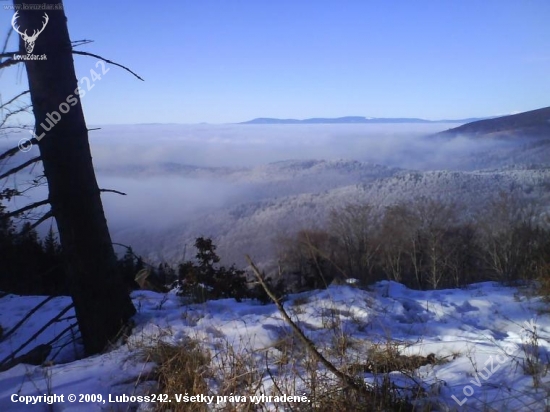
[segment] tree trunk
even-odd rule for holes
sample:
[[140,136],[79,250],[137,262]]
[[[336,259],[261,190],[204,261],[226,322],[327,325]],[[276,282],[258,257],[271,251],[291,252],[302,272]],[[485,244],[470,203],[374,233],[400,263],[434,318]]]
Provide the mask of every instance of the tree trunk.
[[[59,9],[45,10],[25,10],[21,8],[17,22],[20,27],[19,31],[30,33],[42,27],[44,20],[44,13],[48,13],[49,21],[36,40],[33,55],[47,55],[47,60],[25,61],[36,126],[36,134],[40,139],[38,143],[49,190],[49,198],[57,224],[64,255],[68,268],[70,288],[86,353],[91,354],[101,351],[136,311],[117,270],[116,260],[102,204],[93,166],[86,125],[80,99],[75,92],[78,85],[74,68],[71,45],[64,11]],[[61,0],[49,0],[38,4],[59,4]],[[14,0],[14,5],[29,4],[28,0]],[[20,54],[26,54],[24,42],[20,40]]]

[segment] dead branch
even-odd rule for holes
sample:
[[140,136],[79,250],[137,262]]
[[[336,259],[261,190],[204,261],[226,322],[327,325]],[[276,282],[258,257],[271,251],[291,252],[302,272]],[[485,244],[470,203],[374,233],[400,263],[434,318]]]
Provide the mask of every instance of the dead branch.
[[[66,328],[60,333],[51,341],[52,343],[60,339],[63,335],[69,331],[73,331],[71,330],[75,327],[79,327],[77,323],[73,323]],[[53,354],[51,358],[52,360],[56,358],[63,348],[72,343],[76,340],[73,333],[73,339],[71,339],[66,342],[57,348],[57,351]]]
[[53,216],[53,212],[50,210],[35,222],[22,231],[20,234],[21,235],[25,234],[34,229],[42,223]]
[[144,81],[145,80],[128,68],[122,65],[112,61],[108,59],[106,59],[98,55],[92,53],[80,51],[73,50],[72,53],[78,55],[89,56],[97,58],[107,63],[112,64],[121,68],[127,71],[133,75],[137,78],[142,81]]
[[23,62],[23,60],[20,60],[8,59],[0,63],[0,69],[1,69]]
[[120,194],[121,195],[126,196],[127,194],[116,190],[110,189],[100,189],[100,192],[104,192]]
[[55,296],[50,296],[48,297],[42,301],[32,309],[14,326],[5,333],[0,341],[2,341],[6,339],[10,336],[35,313],[48,302],[55,298]]
[[21,170],[41,160],[41,156],[37,156],[20,165],[9,170],[5,173],[1,175],[0,176],[0,180],[5,178],[20,171]]
[[18,51],[10,52],[6,52],[5,50],[1,53],[0,54],[0,58],[11,57],[15,54],[19,53]]
[[67,312],[74,307],[72,303],[66,307],[53,318],[49,321],[28,339],[21,345],[9,355],[0,362],[0,370],[4,364],[9,361],[15,359],[15,355],[27,346],[31,342],[33,341],[43,332],[50,326],[55,323]]
[[71,41],[72,47],[77,47],[91,43],[95,42],[93,40],[83,39],[81,40],[75,40]]
[[[10,157],[16,154],[20,150],[19,146],[15,146],[17,147],[12,148],[1,154],[0,155],[0,160]],[[28,140],[32,144],[36,144],[39,142],[34,138]]]
[[8,45],[9,40],[13,32],[12,28],[10,27],[8,30],[7,34],[6,34],[4,43],[1,54],[5,53],[6,50]]
[[28,205],[24,207],[14,211],[6,214],[5,217],[7,218],[11,218],[38,207],[45,205],[49,203],[49,199],[45,199],[40,201],[39,201]]
[[[76,326],[78,326],[78,324],[76,323],[72,323],[64,329],[48,342],[45,344],[50,345],[52,345],[58,340],[67,332]],[[63,319],[59,319],[60,321]],[[75,316],[71,317],[74,318]]]
[[142,257],[139,256],[135,254],[130,246],[124,244],[113,242],[111,243],[113,244],[111,245],[124,247],[127,251],[131,251],[132,256],[138,260],[142,260],[140,261],[146,266],[148,266],[152,268],[155,268],[155,266],[143,260]]
[[260,284],[270,298],[275,304],[280,313],[306,347],[313,355],[319,361],[342,382],[343,385],[347,386],[368,397],[373,397],[373,394],[366,387],[361,385],[352,377],[340,371],[317,350],[314,343],[309,339],[290,317],[280,302],[271,291],[264,281],[259,270],[248,255],[246,255],[246,259],[250,265]]
[[2,109],[8,106],[14,102],[18,99],[26,94],[30,93],[30,90],[25,90],[27,91],[22,92],[15,96],[11,99],[5,103],[3,103],[0,105],[0,109]]
[[6,371],[19,364],[24,363],[34,365],[40,365],[45,362],[52,349],[51,345],[45,344],[41,344],[24,354],[14,358],[11,360],[4,363],[0,364],[0,372]]
[[15,116],[20,113],[27,112],[32,105],[31,104],[27,104],[14,110],[6,110],[7,113],[5,113],[0,123],[0,129],[4,132],[8,129],[24,129],[24,126],[7,126],[8,121],[11,117]]

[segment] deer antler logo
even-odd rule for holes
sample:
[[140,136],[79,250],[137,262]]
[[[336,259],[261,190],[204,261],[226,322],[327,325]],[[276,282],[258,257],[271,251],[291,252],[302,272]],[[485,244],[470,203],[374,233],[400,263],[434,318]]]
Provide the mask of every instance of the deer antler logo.
[[33,30],[33,34],[31,36],[27,35],[27,29],[23,32],[19,31],[19,26],[16,26],[16,21],[18,17],[18,12],[16,12],[13,17],[11,22],[14,29],[21,37],[25,43],[25,47],[28,54],[32,53],[35,45],[35,41],[45,28],[49,20],[47,13],[44,13],[45,20],[41,29],[37,30]]

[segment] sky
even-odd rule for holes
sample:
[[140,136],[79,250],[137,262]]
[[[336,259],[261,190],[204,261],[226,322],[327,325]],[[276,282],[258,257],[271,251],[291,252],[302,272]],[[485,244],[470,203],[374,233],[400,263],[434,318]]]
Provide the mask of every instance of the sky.
[[[546,0],[472,0],[412,1],[236,0],[187,0],[158,3],[147,1],[66,0],[64,4],[72,40],[90,39],[95,41],[79,49],[103,56],[129,67],[145,79],[143,83],[124,71],[112,65],[82,100],[89,125],[148,123],[233,123],[260,117],[295,118],[348,116],[387,117],[418,117],[430,119],[461,118],[503,115],[550,106],[550,2]],[[4,100],[26,88],[26,77],[21,67],[12,67],[0,72],[0,92]],[[77,78],[89,77],[98,59],[75,55]],[[0,1],[0,34],[8,33],[13,11],[3,9],[12,2]],[[17,38],[12,36],[8,50],[15,50]]]

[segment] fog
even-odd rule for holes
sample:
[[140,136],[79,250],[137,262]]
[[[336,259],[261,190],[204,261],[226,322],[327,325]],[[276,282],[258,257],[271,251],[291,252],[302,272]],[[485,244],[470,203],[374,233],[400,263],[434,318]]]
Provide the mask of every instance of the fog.
[[454,167],[461,168],[460,163],[450,166],[449,162],[477,150],[487,150],[494,142],[483,140],[472,141],[468,139],[437,139],[430,135],[457,126],[457,124],[365,124],[315,125],[158,125],[102,126],[100,130],[89,132],[96,166],[100,168],[114,168],[127,164],[152,164],[160,162],[173,162],[198,166],[217,167],[221,166],[238,167],[248,167],[288,159],[353,159],[406,168],[433,169]]
[[[256,200],[269,195],[270,186],[261,186],[264,175],[259,176],[254,170],[236,176],[225,170],[207,171],[201,168],[253,168],[273,162],[292,159],[317,159],[322,160],[349,159],[408,169],[430,170],[439,169],[468,170],[479,153],[485,153],[508,147],[512,144],[492,140],[459,138],[449,139],[436,138],[432,134],[457,126],[452,124],[252,125],[108,125],[89,132],[90,142],[100,187],[125,192],[127,196],[104,192],[103,200],[114,241],[130,241],[124,234],[136,230],[165,230],[195,219],[206,211]],[[169,173],[161,166],[167,163],[197,166],[197,170],[189,174]],[[46,187],[31,191],[26,199],[19,199],[12,208],[46,197]],[[29,153],[18,154],[16,162],[39,154],[35,146]],[[6,146],[29,134],[22,133],[2,142]],[[31,176],[23,173],[16,178],[20,186]],[[0,165],[3,171],[15,163],[11,160]],[[37,166],[32,173],[42,173],[42,166]],[[46,224],[41,226],[42,233],[50,227]],[[290,187],[295,181],[284,184]]]

